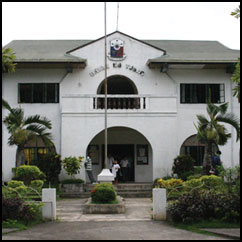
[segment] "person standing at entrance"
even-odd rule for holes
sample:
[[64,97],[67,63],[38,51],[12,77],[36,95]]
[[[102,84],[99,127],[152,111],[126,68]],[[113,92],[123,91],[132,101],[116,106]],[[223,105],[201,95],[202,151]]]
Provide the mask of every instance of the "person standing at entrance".
[[128,163],[129,163],[127,158],[126,156],[121,160],[120,164],[121,166],[121,170],[123,177],[123,182],[126,182],[128,179]]
[[107,169],[111,170],[109,171],[112,172],[112,168],[114,161],[114,160],[113,156],[109,153],[107,159]]
[[112,169],[112,173],[114,176],[114,183],[115,185],[118,184],[118,179],[117,174],[120,168],[120,167],[117,160],[114,160],[114,163]]
[[92,159],[91,161],[92,153],[90,152],[88,152],[88,155],[85,162],[85,168],[88,176],[90,180],[91,184],[96,184],[96,182],[93,176],[92,167]]

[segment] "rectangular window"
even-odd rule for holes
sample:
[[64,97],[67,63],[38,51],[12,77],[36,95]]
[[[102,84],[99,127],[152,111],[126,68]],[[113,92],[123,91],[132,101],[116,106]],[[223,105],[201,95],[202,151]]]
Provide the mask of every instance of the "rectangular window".
[[225,95],[224,84],[181,84],[180,87],[180,102],[183,103],[205,103],[209,101],[210,98],[212,103],[221,103],[225,102]]
[[19,89],[18,97],[19,103],[59,103],[59,83],[34,83],[28,84],[18,83],[19,86],[18,91]]

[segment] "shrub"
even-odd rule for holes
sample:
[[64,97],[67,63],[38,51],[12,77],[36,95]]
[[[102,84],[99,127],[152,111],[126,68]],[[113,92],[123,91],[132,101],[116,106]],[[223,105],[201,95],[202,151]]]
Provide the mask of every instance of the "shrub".
[[21,186],[25,185],[24,184],[23,181],[20,181],[12,180],[8,182],[8,187],[15,188]]
[[197,222],[201,220],[206,220],[215,219],[220,220],[226,222],[239,222],[240,216],[240,196],[232,195],[228,196],[228,194],[216,194],[212,191],[196,190],[191,191],[193,192],[183,194],[179,199],[174,202],[169,204],[168,209],[168,213],[171,218],[173,222],[184,222],[186,223]]
[[94,187],[91,193],[91,198],[93,203],[98,203],[105,204],[110,203],[116,200],[116,194],[115,189],[114,189],[112,184],[108,183],[101,183],[103,184],[99,184]]
[[179,187],[181,187],[183,184],[183,180],[174,178],[173,178],[166,180],[160,179],[156,182],[158,183],[159,187],[168,189],[169,190]]
[[33,203],[24,204],[24,205],[20,213],[19,219],[23,221],[26,225],[30,223],[32,221],[38,221],[42,219],[42,212],[41,207],[42,209],[43,205],[42,203],[37,203],[33,202]]
[[70,156],[70,157],[65,158],[62,162],[63,166],[63,167],[67,173],[68,175],[73,176],[76,174],[77,174],[80,172],[81,164],[82,160],[83,162],[83,157],[78,157],[78,158]]
[[46,176],[46,179],[48,183],[50,182],[53,184],[57,184],[59,181],[59,175],[61,171],[61,160],[59,155],[53,152],[49,152],[49,153],[39,155],[37,160],[32,163],[32,164],[37,166]]
[[185,192],[186,191],[191,191],[189,190],[197,188],[201,189],[201,187],[203,187],[201,179],[193,179],[185,181],[183,185],[184,185]]
[[31,180],[30,187],[32,188],[38,192],[39,193],[40,193],[43,186],[44,182],[43,180],[33,180],[32,182]]
[[61,183],[62,184],[83,184],[84,182],[84,180],[80,179],[64,179],[66,180],[62,180]]
[[23,185],[19,185],[21,186],[14,187],[10,187],[8,186],[4,187],[3,192],[4,197],[7,198],[24,198],[28,191],[28,187],[27,187]]
[[173,173],[177,174],[179,179],[180,177],[182,180],[186,180],[187,178],[188,177],[194,174],[194,166],[195,162],[193,158],[189,155],[178,155],[174,160],[173,166],[172,169]]
[[20,218],[18,217],[22,206],[23,206],[24,202],[24,200],[20,198],[14,197],[16,198],[5,198],[3,195],[2,197],[2,221],[6,221],[8,219],[16,219]]
[[44,173],[40,171],[40,169],[36,166],[35,166],[24,165],[17,168],[16,173],[15,179],[18,180],[23,181],[25,185],[29,185],[32,180],[45,180],[46,177]]
[[169,200],[173,199],[177,199],[180,195],[183,189],[183,181],[180,179],[178,179],[172,178],[167,180],[159,179],[157,180],[158,186],[161,188],[165,188],[167,191],[167,199]]
[[223,180],[222,182],[222,178],[215,175],[204,175],[206,176],[202,176],[200,179],[201,181],[205,186],[205,188],[214,188],[222,184]]

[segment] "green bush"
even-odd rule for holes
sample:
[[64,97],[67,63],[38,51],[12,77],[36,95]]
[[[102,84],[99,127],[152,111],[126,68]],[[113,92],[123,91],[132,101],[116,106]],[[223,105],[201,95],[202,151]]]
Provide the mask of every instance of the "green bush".
[[223,181],[222,178],[215,175],[205,175],[200,178],[200,179],[203,184],[204,184],[205,188],[215,188],[220,185],[222,185]]
[[114,188],[112,184],[108,183],[103,183],[95,186],[91,192],[91,198],[93,203],[104,204],[106,204],[114,202],[116,199],[116,193]]
[[21,186],[25,185],[24,184],[23,181],[12,180],[8,182],[8,187],[15,188]]
[[16,187],[11,187],[7,186],[2,189],[3,195],[6,198],[24,198],[28,192],[28,187],[25,186],[25,185],[21,185]]
[[38,203],[34,202],[32,203],[28,203],[24,204],[24,205],[19,214],[19,220],[23,221],[26,225],[33,221],[38,221],[42,220],[42,212],[41,207],[42,209],[43,205],[42,203]]
[[172,168],[173,174],[177,174],[179,179],[186,180],[188,179],[186,178],[194,174],[194,168],[195,162],[193,158],[189,155],[178,155],[174,160],[173,166]]
[[168,208],[168,214],[171,218],[173,222],[179,222],[190,223],[197,222],[203,220],[217,219],[226,222],[239,222],[240,218],[240,196],[224,194],[217,194],[211,191],[193,190],[192,192],[184,194],[178,198],[179,199],[172,203],[169,203]]
[[78,158],[70,156],[70,157],[65,158],[62,162],[63,166],[63,167],[67,173],[68,175],[72,176],[72,177],[80,172],[81,164],[83,160],[83,157],[78,157]]
[[84,180],[80,179],[64,179],[66,180],[62,180],[61,183],[62,184],[83,184],[84,182]]
[[32,164],[37,166],[46,176],[46,179],[48,183],[57,184],[59,181],[59,175],[61,171],[61,162],[60,155],[57,154],[53,152],[49,152],[49,153],[39,155],[37,160],[32,162]]
[[32,180],[45,180],[46,178],[45,174],[42,172],[40,170],[37,166],[24,165],[17,168],[16,173],[15,179],[18,180],[23,181],[25,185],[29,185]]
[[32,188],[38,192],[39,193],[40,193],[43,186],[44,182],[43,180],[33,180],[32,182],[31,180],[30,187]]

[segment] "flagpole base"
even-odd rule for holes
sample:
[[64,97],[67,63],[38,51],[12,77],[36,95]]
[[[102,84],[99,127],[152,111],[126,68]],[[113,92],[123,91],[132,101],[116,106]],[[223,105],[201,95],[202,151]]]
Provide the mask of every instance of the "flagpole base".
[[97,177],[97,181],[101,183],[112,183],[113,180],[114,182],[114,176],[110,171],[109,169],[103,169],[99,175]]

